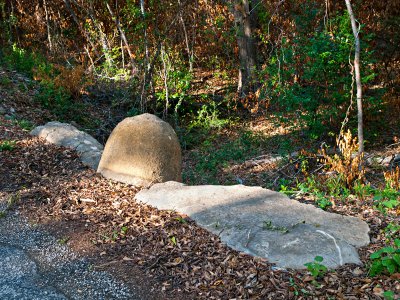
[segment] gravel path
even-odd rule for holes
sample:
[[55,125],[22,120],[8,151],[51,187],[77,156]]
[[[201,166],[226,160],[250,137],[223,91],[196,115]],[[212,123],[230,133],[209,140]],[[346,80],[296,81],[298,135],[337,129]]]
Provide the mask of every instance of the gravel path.
[[18,215],[17,211],[13,212],[8,211],[5,217],[0,218],[0,299],[36,300],[65,299],[133,299],[139,299],[135,292],[127,288],[123,283],[116,280],[107,272],[93,271],[90,264],[87,260],[78,257],[64,245],[48,234],[39,230]]

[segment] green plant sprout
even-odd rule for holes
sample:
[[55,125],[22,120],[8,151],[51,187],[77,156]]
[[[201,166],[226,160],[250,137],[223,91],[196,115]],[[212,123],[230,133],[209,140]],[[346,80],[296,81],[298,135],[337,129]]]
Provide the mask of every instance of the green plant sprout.
[[324,258],[320,256],[316,256],[313,262],[311,262],[304,264],[307,268],[307,269],[310,273],[315,279],[321,278],[325,275],[328,270],[327,267],[322,264],[323,259]]

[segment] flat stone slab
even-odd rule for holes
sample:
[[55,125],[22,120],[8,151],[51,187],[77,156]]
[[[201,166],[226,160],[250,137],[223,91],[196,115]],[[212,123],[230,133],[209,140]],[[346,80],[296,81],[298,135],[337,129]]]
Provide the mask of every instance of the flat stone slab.
[[88,134],[67,123],[62,123],[55,121],[53,122],[49,122],[42,126],[39,126],[32,130],[30,134],[45,139],[47,142],[73,149],[77,151],[83,164],[93,169],[97,169],[103,150],[103,146],[98,141]]
[[143,202],[162,210],[174,210],[187,215],[194,220],[200,226],[215,234],[219,235],[222,241],[232,248],[255,256],[262,257],[282,268],[289,268],[302,269],[305,263],[313,261],[316,255],[324,258],[323,264],[330,268],[335,268],[347,263],[361,264],[356,248],[368,245],[369,241],[369,226],[361,219],[326,212],[316,207],[293,200],[282,194],[259,187],[249,187],[241,185],[229,186],[186,186],[177,182],[167,182],[153,185],[150,189],[140,191],[136,196],[136,200]]

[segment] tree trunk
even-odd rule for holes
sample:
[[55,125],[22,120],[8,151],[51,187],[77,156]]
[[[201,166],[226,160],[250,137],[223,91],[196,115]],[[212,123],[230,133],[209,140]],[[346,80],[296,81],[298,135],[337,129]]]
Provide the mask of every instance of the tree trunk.
[[358,123],[358,133],[359,151],[360,155],[364,150],[363,122],[362,99],[362,89],[360,69],[360,47],[359,30],[357,27],[350,0],[345,0],[347,8],[351,22],[352,29],[355,40],[355,51],[354,64],[355,76],[357,91],[357,101]]
[[44,9],[45,11],[45,15],[47,31],[47,36],[49,45],[49,49],[51,53],[53,51],[51,35],[51,32],[49,19],[49,15],[48,13],[46,0],[43,0]]
[[255,91],[256,75],[257,64],[256,59],[256,51],[255,42],[253,36],[253,24],[251,16],[252,12],[250,9],[250,0],[238,0],[234,6],[234,14],[236,26],[236,34],[239,51],[239,56],[240,66],[239,70],[238,91],[239,96],[243,97]]
[[[143,25],[144,25],[143,29],[144,41],[145,52],[144,71],[144,75],[141,95],[140,100],[140,104],[141,110],[142,112],[146,112],[147,108],[147,83],[152,81],[147,77],[152,76],[151,64],[150,66],[149,61],[149,51],[148,47],[147,28],[146,23],[145,4],[144,0],[140,0],[140,7]],[[158,54],[158,50],[157,48],[157,52]]]
[[96,47],[90,37],[86,30],[82,27],[81,23],[78,18],[73,9],[69,0],[63,0],[65,4],[67,9],[70,13],[73,19],[77,25],[80,31],[84,36],[86,39],[90,44],[93,50],[93,52],[97,55],[95,56],[99,56],[99,54],[96,49]]
[[[106,5],[111,16],[115,23],[117,28],[120,33],[121,38],[124,43],[126,47],[131,64],[132,70],[132,75],[136,75],[137,73],[137,69],[136,64],[133,58],[133,56],[130,50],[130,46],[128,42],[124,31],[120,24],[119,17],[114,15],[114,14],[111,8],[107,2]],[[122,56],[124,51],[121,45],[121,48]]]

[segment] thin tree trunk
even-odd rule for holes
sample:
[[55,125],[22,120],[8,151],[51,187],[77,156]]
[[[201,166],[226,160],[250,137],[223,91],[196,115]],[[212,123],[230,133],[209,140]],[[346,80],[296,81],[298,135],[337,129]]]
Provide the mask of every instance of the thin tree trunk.
[[352,29],[355,40],[355,51],[354,64],[355,76],[357,91],[357,99],[358,131],[359,153],[361,154],[364,150],[363,122],[362,99],[362,88],[360,68],[360,47],[359,30],[357,27],[356,22],[350,1],[351,0],[345,0],[347,8],[351,22]]
[[[98,32],[102,46],[104,55],[108,66],[109,67],[113,65],[113,60],[111,56],[111,53],[109,49],[108,42],[106,35],[103,31],[100,25],[97,21],[95,17],[95,12],[92,6],[92,3],[90,3],[90,6],[87,12],[94,25]],[[76,3],[76,1],[74,0],[73,1]]]
[[[106,5],[108,9],[111,16],[114,20],[118,30],[119,30],[121,37],[121,38],[125,45],[127,50],[132,67],[132,74],[135,75],[136,75],[137,71],[136,64],[134,60],[133,61],[133,56],[130,50],[129,44],[127,40],[126,36],[120,24],[120,22],[118,16],[115,16],[111,8],[107,2]],[[123,53],[123,48],[122,51]]]
[[254,90],[256,66],[256,49],[254,39],[252,36],[252,24],[251,19],[250,4],[249,0],[242,0],[235,3],[234,8],[234,14],[237,31],[237,40],[239,51],[239,58],[240,62],[238,86],[238,92],[240,97],[244,97]]
[[[192,72],[193,70],[193,48],[191,52],[188,35],[185,23],[183,18],[182,11],[181,9],[180,11],[180,21],[182,25],[185,39],[186,50],[187,52],[189,64],[189,72]],[[178,1],[179,6],[181,6],[181,1],[179,0]]]
[[168,114],[169,98],[168,78],[168,67],[166,61],[166,55],[163,45],[161,48],[161,57],[163,64],[163,73],[162,77],[164,77],[164,81],[165,95],[166,98],[164,99],[166,100],[164,113],[163,114],[164,119],[166,118]]
[[51,36],[51,32],[50,28],[49,19],[48,13],[46,0],[43,0],[44,9],[45,11],[45,15],[47,30],[47,34],[49,45],[49,49],[51,53],[53,50]]
[[84,35],[86,39],[90,44],[96,56],[99,56],[98,51],[97,53],[96,48],[88,33],[86,31],[81,25],[81,24],[72,8],[70,3],[69,0],[64,0],[64,2],[73,19],[77,25],[82,34]]
[[[145,53],[144,70],[144,74],[143,83],[140,101],[141,109],[142,112],[145,112],[147,108],[147,85],[151,80],[148,79],[149,75],[151,78],[151,71],[152,73],[151,67],[149,63],[149,52],[148,48],[147,31],[146,22],[145,9],[145,5],[144,0],[140,0],[140,6],[142,18],[142,20],[144,27],[144,39]],[[159,52],[157,48],[157,53]]]
[[125,69],[125,56],[123,46],[123,44],[122,37],[120,41],[121,52],[122,68]]
[[14,40],[13,41],[12,24],[14,23],[16,40],[18,43],[18,45],[21,45],[19,38],[18,31],[17,27],[15,23],[11,21],[11,17],[14,17],[14,5],[12,0],[10,1],[11,7],[11,12],[9,18],[9,36],[10,44],[13,44]]

